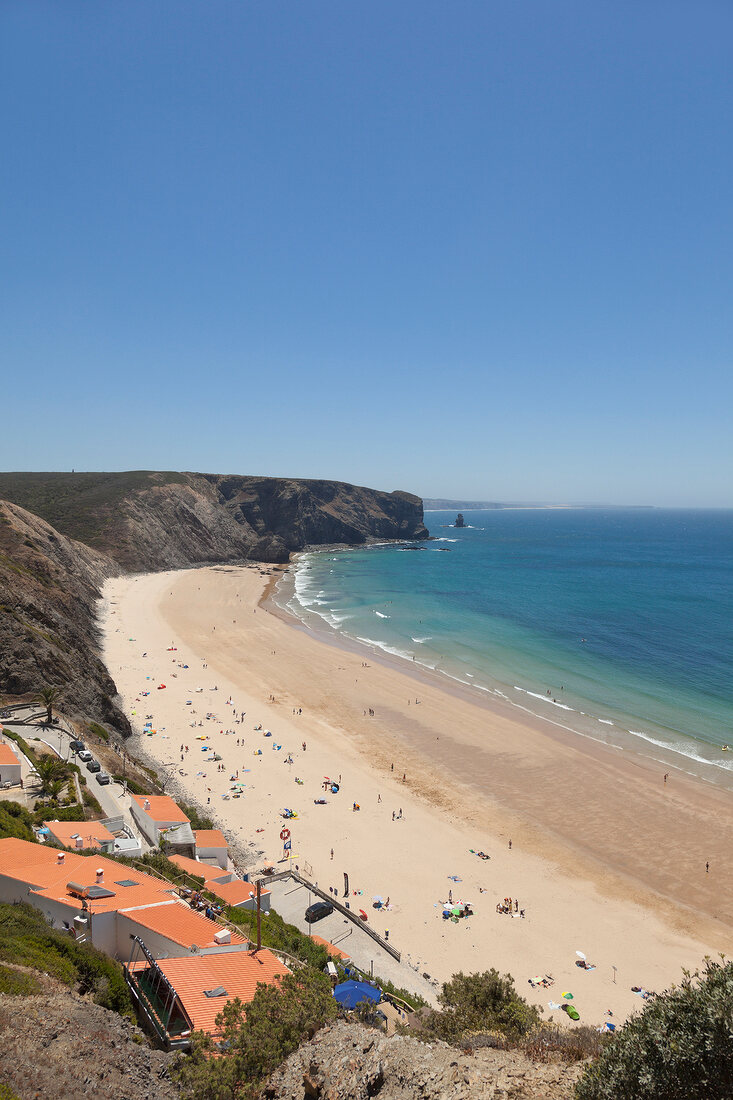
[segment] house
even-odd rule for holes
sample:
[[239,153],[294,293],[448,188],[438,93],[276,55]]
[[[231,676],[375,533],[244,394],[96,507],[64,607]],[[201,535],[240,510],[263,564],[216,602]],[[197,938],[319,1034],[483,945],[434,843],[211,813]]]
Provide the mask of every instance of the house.
[[5,742],[0,742],[0,786],[12,786],[21,784],[21,763],[10,745]]
[[144,836],[152,846],[175,850],[182,854],[193,856],[195,849],[195,837],[189,820],[173,799],[166,795],[141,795],[131,794],[131,809],[133,818]]
[[115,836],[101,822],[87,821],[82,822],[74,821],[44,821],[43,826],[48,830],[49,838],[57,843],[69,848],[102,851],[106,853],[112,853],[115,849]]
[[[188,874],[204,878],[204,889],[213,894],[226,905],[251,910],[257,910],[256,887],[251,883],[243,880],[234,873],[221,870],[195,860],[174,854],[170,858],[180,869]],[[262,890],[260,900],[261,911],[267,911],[270,907],[271,896],[269,891]]]
[[133,995],[142,1011],[167,1047],[186,1047],[192,1030],[201,1030],[215,1037],[219,1032],[215,1019],[227,1002],[237,997],[245,1004],[253,1000],[258,983],[274,984],[290,971],[266,948],[232,954],[186,956],[154,959],[143,943],[138,945],[137,954],[125,968],[126,979]]
[[164,880],[142,873],[99,855],[86,856],[12,838],[0,839],[0,903],[27,902],[40,910],[54,927],[67,929],[74,936],[91,943],[106,953],[123,960],[129,959],[135,936],[144,939],[156,954],[181,955],[187,953],[233,952],[248,949],[248,941],[244,936],[192,910],[179,898],[175,887]]
[[228,843],[223,833],[215,829],[210,830],[194,830],[195,844],[195,858],[203,863],[215,864],[224,870],[228,870],[229,862]]

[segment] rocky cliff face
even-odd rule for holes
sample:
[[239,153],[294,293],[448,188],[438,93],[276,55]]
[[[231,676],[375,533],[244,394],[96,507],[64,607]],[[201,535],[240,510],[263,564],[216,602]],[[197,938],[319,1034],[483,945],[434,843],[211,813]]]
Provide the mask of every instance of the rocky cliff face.
[[60,705],[73,714],[86,715],[115,726],[123,733],[129,732],[129,722],[113,703],[116,687],[98,655],[95,615],[99,589],[105,578],[121,570],[110,558],[58,533],[40,518],[9,502],[0,501],[0,692],[16,695],[37,692],[40,688],[53,685],[64,689]]
[[370,540],[427,538],[420,499],[405,492],[386,493],[337,482],[181,473],[135,472],[116,474],[0,474],[0,517],[0,693],[23,694],[51,684],[65,688],[63,707],[71,713],[111,724],[122,732],[129,732],[127,721],[113,703],[116,687],[99,659],[94,607],[104,578],[122,571],[150,571],[210,563],[231,563],[248,559],[269,562],[286,562],[291,552],[312,546],[342,543],[361,544]]
[[382,492],[339,482],[224,475],[137,472],[120,474],[0,474],[0,494],[42,517],[62,532],[110,555],[127,570],[144,571],[211,562],[230,562],[247,559],[271,562],[287,562],[290,553],[305,547],[337,543],[360,544],[370,540],[427,538],[420,499],[405,492]]

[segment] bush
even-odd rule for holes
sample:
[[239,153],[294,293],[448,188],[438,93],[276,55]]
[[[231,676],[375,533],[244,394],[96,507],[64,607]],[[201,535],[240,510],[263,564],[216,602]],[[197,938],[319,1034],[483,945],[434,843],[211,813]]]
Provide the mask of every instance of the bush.
[[77,942],[69,934],[53,928],[47,923],[42,913],[30,906],[25,905],[0,905],[0,959],[25,966],[46,973],[67,985],[74,986],[82,993],[92,993],[97,1004],[134,1019],[132,1004],[121,966],[117,962],[90,945]]
[[108,742],[110,737],[109,732],[96,722],[88,721],[87,726],[90,732],[95,736],[104,742]]
[[682,984],[648,1001],[640,1014],[631,1018],[613,1038],[599,1058],[586,1071],[575,1087],[577,1100],[691,1100],[728,1100],[733,1094],[733,1046],[730,1036],[733,1029],[733,962],[716,963],[708,958],[702,971],[686,972]]
[[31,975],[4,965],[0,964],[0,993],[13,996],[27,996],[40,993],[42,989],[40,982]]
[[264,1080],[304,1041],[311,1038],[324,1024],[340,1012],[326,976],[307,967],[286,975],[275,985],[259,983],[253,1000],[246,1006],[237,998],[227,1004],[217,1018],[217,1025],[221,1028],[222,1056],[214,1059],[210,1055],[215,1046],[211,1038],[200,1034],[194,1036],[191,1055],[179,1067],[177,1077],[183,1096],[193,1098],[207,1097],[218,1100],[243,1100],[257,1095]]
[[197,808],[193,805],[188,805],[183,803],[179,803],[180,808],[190,821],[192,829],[197,830],[210,830],[215,828],[214,822],[209,818],[200,814]]
[[82,790],[82,796],[84,805],[94,813],[102,814],[103,813],[101,805],[96,798],[86,786]]
[[540,1024],[540,1015],[538,1009],[530,1005],[516,991],[510,974],[502,976],[493,968],[482,973],[465,975],[461,972],[444,984],[438,998],[443,1011],[433,1011],[425,1020],[425,1031],[445,1041],[456,1043],[472,1032],[495,1031],[514,1039],[522,1037]]
[[36,837],[32,827],[33,823],[33,816],[24,806],[12,801],[0,801],[0,838],[13,837],[32,842],[36,842]]
[[83,807],[77,803],[72,806],[58,807],[40,806],[35,809],[33,815],[33,819],[36,825],[40,825],[45,820],[72,821],[85,821],[85,815]]
[[121,784],[126,784],[127,788],[132,794],[143,795],[151,793],[148,785],[144,785],[128,775],[124,775],[121,773],[116,773],[111,776],[113,780]]

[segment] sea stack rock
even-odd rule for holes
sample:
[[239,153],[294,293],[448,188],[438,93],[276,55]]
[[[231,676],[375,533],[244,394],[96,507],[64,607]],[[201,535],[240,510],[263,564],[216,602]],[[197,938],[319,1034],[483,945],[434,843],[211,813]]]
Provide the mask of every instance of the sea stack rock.
[[457,528],[463,528],[465,525],[464,516],[460,512],[457,516],[454,526]]

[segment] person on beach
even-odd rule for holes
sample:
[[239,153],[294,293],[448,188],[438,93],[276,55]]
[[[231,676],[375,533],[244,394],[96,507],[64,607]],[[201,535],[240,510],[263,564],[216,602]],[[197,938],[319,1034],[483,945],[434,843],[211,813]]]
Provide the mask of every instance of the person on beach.
[[512,840],[510,839],[509,838],[508,845],[509,850],[513,849],[512,848]]
[[334,856],[334,850],[335,849],[331,848],[330,853],[330,857],[333,862]]

